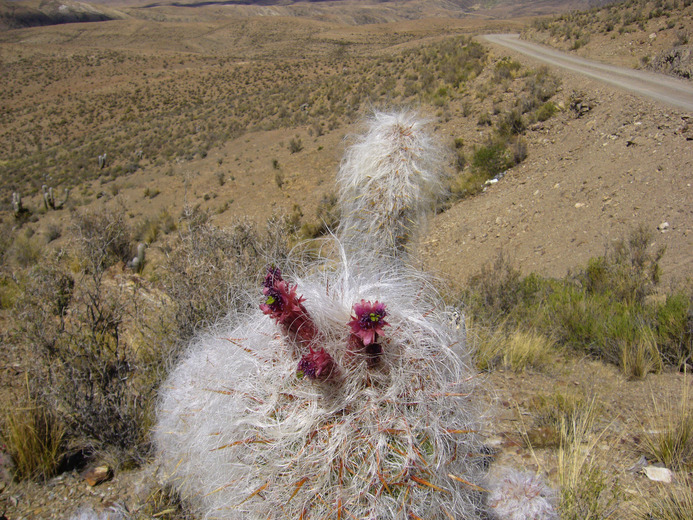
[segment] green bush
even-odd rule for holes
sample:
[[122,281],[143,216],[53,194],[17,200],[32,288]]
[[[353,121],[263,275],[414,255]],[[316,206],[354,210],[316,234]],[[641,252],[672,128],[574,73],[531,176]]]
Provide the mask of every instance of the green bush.
[[556,105],[552,102],[548,101],[539,107],[536,112],[535,116],[537,120],[543,122],[549,119],[556,113],[557,109]]
[[559,280],[545,279],[535,274],[524,277],[502,255],[471,278],[464,299],[472,319],[493,328],[533,330],[555,340],[557,345],[582,354],[587,354],[619,366],[628,377],[640,378],[651,372],[657,372],[666,364],[681,369],[691,364],[693,328],[693,297],[681,291],[668,295],[663,303],[661,298],[649,298],[659,278],[658,262],[663,251],[650,252],[647,233],[638,227],[628,238],[618,242],[603,256],[590,259],[586,268],[576,276]]
[[668,363],[674,366],[682,368],[685,364],[693,360],[693,299],[690,295],[680,291],[667,296],[665,303],[657,308],[656,315],[656,340],[663,358]]
[[506,170],[513,165],[511,155],[507,147],[506,143],[500,140],[496,140],[491,142],[484,146],[478,148],[474,151],[471,163],[473,171],[479,174],[487,179],[489,179]]

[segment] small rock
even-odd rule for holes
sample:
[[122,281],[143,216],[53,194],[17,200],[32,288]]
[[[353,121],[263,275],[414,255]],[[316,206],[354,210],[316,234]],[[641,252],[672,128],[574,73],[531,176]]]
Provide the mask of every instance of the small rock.
[[669,228],[670,226],[668,222],[662,222],[657,228],[661,233],[666,232]]
[[111,467],[107,465],[103,465],[87,470],[82,476],[89,486],[93,487],[101,483],[111,479],[113,476],[113,471]]
[[667,468],[665,468],[654,466],[648,466],[642,469],[645,474],[650,480],[654,481],[667,483],[671,483],[673,478],[673,472]]
[[645,456],[641,456],[639,460],[631,467],[627,470],[634,473],[638,473],[642,471],[648,464],[648,462]]

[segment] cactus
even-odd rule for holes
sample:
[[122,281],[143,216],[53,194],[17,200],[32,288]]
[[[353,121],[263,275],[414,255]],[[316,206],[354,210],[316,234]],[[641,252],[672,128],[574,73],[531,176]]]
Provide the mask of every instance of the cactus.
[[82,507],[75,512],[70,518],[70,520],[125,520],[130,517],[124,514],[120,507],[116,506],[112,506],[106,509],[98,511],[90,507]]
[[556,491],[548,487],[539,476],[521,472],[508,468],[502,468],[499,476],[488,483],[489,493],[487,500],[490,515],[493,520],[558,520],[559,516],[555,506],[557,499]]
[[21,195],[17,192],[13,192],[12,196],[12,200],[13,210],[15,217],[18,217],[23,211],[24,210],[21,199]]
[[[337,179],[340,201],[343,211],[339,234],[347,244],[355,241],[356,247],[369,247],[384,248],[397,256],[402,253],[421,225],[426,213],[432,210],[434,200],[442,191],[441,175],[443,154],[442,149],[425,129],[425,122],[411,113],[401,112],[392,114],[378,113],[373,117],[368,132],[357,139],[347,151],[341,165]],[[364,236],[372,239],[364,241]]]
[[135,272],[139,273],[143,270],[145,261],[145,253],[146,245],[143,243],[139,243],[137,248],[137,252],[135,257],[131,260],[130,264],[132,268]]
[[42,186],[44,205],[45,210],[51,209],[58,210],[62,208],[67,201],[69,194],[69,188],[65,188],[65,194],[63,200],[60,202],[56,203],[54,193],[53,187],[48,188],[45,184]]
[[[337,257],[287,277],[276,266],[269,269],[262,288],[262,304],[249,311],[233,314],[193,339],[185,356],[162,387],[154,439],[164,478],[201,517],[229,519],[368,518],[474,519],[482,517],[484,463],[480,435],[483,414],[474,389],[476,380],[464,335],[421,272],[407,267],[401,232],[410,237],[425,211],[413,194],[427,195],[438,182],[433,169],[420,172],[429,159],[419,156],[436,149],[411,114],[377,115],[372,129],[348,155],[349,174],[355,176],[354,166],[372,161],[374,154],[385,162],[379,173],[384,183],[405,183],[406,204],[387,199],[398,194],[390,184],[372,197],[370,191],[379,189],[368,176],[343,189],[342,210],[351,226],[343,227],[337,241]],[[367,208],[395,229],[373,228],[353,213]],[[414,189],[398,175],[416,176]],[[395,160],[386,160],[384,149],[401,156]],[[418,146],[416,153],[403,150],[409,144]],[[388,131],[381,124],[386,120],[395,123]],[[345,194],[362,194],[356,203]]]
[[98,158],[98,165],[100,169],[102,169],[106,166],[107,162],[107,155],[105,152],[103,155],[99,155]]
[[20,193],[18,192],[13,192],[12,197],[13,214],[16,219],[22,219],[27,217],[31,212],[26,208],[23,205]]

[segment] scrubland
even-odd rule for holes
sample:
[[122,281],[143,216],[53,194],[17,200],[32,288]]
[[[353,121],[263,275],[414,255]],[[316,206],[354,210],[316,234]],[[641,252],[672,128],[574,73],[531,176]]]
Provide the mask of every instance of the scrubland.
[[[332,180],[343,139],[373,107],[414,106],[430,118],[447,150],[447,190],[432,209],[440,214],[483,192],[487,184],[530,157],[537,129],[557,115],[580,118],[581,102],[553,72],[498,55],[451,27],[405,25],[369,31],[311,22],[290,30],[291,46],[278,35],[292,20],[274,21],[269,37],[251,21],[230,21],[232,32],[203,37],[199,26],[178,48],[121,41],[112,48],[71,28],[47,33],[56,45],[18,43],[43,37],[39,29],[11,31],[1,36],[0,151],[2,218],[0,241],[0,312],[4,403],[1,435],[14,477],[0,495],[14,515],[27,514],[31,506],[6,499],[31,480],[42,483],[96,461],[109,461],[118,476],[149,463],[157,389],[196,332],[246,304],[242,295],[257,293],[267,264],[311,258],[323,236],[340,222]],[[684,276],[675,285],[662,283],[661,260],[668,252],[652,246],[653,230],[634,222],[627,234],[564,278],[522,273],[505,255],[479,267],[461,286],[441,279],[440,290],[449,305],[459,308],[479,373],[489,381],[489,401],[497,400],[499,418],[484,432],[501,462],[530,465],[559,489],[562,518],[690,518],[693,508],[690,477],[693,461],[693,412],[688,397],[693,339],[693,289]],[[185,507],[166,489],[154,488],[136,499],[138,517],[186,518]],[[601,15],[596,11],[534,25],[536,35],[551,31],[573,46],[590,50],[583,37],[556,27]],[[641,455],[676,472],[676,483],[666,487],[647,481],[634,467]],[[607,30],[626,35],[639,18]],[[76,508],[62,504],[43,514],[70,514]],[[65,203],[49,203],[48,187]],[[602,456],[611,445],[617,452],[613,459]]]

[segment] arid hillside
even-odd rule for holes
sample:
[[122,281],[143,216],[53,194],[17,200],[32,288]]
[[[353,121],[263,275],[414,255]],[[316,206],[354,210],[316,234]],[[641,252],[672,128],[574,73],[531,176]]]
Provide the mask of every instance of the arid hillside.
[[[593,30],[609,8],[566,14],[570,9],[594,7],[594,2],[244,2],[103,2],[87,8],[75,1],[67,11],[109,13],[110,21],[6,28],[0,35],[0,401],[23,405],[0,410],[0,508],[8,518],[69,518],[83,504],[101,510],[114,504],[133,518],[190,519],[192,514],[158,480],[149,442],[159,384],[197,330],[242,307],[247,294],[256,294],[268,259],[288,262],[290,249],[310,255],[337,223],[335,176],[346,148],[374,110],[417,110],[444,148],[445,191],[412,247],[416,265],[434,274],[446,305],[460,309],[483,381],[489,425],[481,434],[498,463],[537,472],[557,489],[568,518],[577,520],[596,510],[604,517],[650,519],[653,505],[690,487],[692,444],[667,455],[666,435],[679,415],[692,432],[688,375],[693,337],[693,146],[693,115],[487,43],[481,34],[511,32],[604,62],[648,67],[690,27],[690,4],[682,1],[652,18],[621,19],[616,28]],[[56,3],[1,5],[3,21],[56,8]],[[677,472],[671,487],[652,480],[643,471],[651,463]],[[107,466],[106,483],[84,486],[85,469]]]

